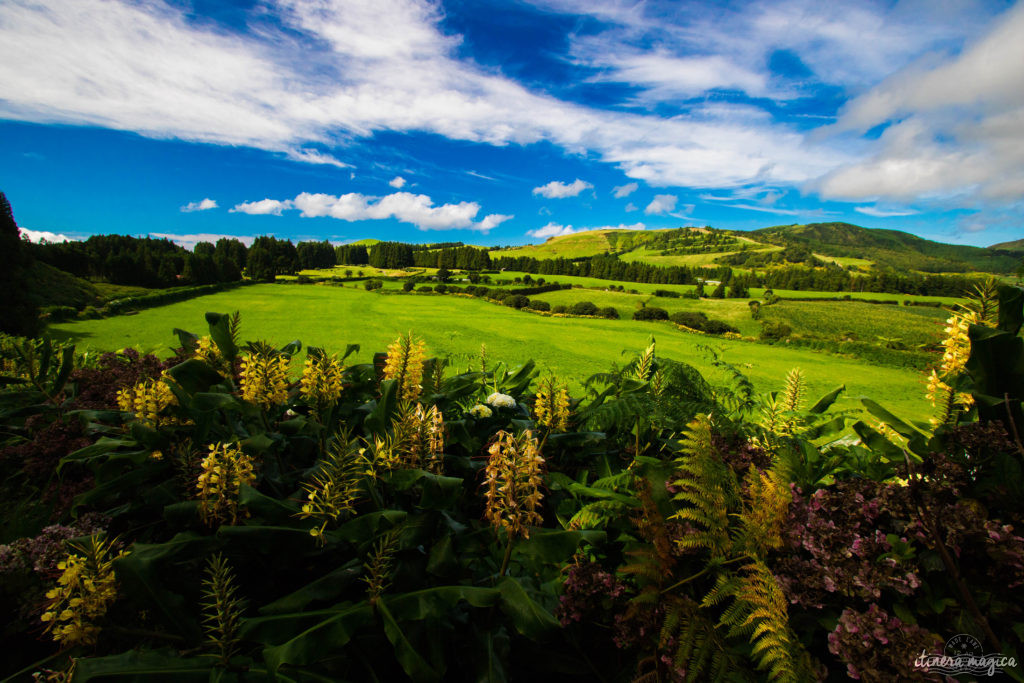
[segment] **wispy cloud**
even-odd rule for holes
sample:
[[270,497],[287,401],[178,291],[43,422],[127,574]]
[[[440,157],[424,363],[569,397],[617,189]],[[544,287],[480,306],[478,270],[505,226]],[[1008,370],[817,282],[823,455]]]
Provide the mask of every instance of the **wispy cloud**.
[[651,202],[647,206],[644,210],[644,213],[649,215],[654,214],[665,214],[673,211],[678,201],[678,196],[666,194],[661,194],[655,196]]
[[892,217],[900,217],[914,215],[918,214],[918,211],[909,209],[885,209],[874,206],[858,206],[853,209],[860,213],[870,216],[883,218]]
[[628,196],[634,192],[639,188],[639,184],[635,182],[631,182],[620,186],[613,187],[613,194],[615,198],[623,198]]
[[218,203],[214,200],[209,198],[205,198],[198,202],[194,201],[180,207],[180,212],[188,212],[203,211],[218,208]]
[[542,196],[548,198],[566,198],[578,196],[582,192],[587,189],[592,189],[593,185],[578,178],[570,183],[566,183],[559,181],[552,181],[544,185],[532,189],[533,194]]

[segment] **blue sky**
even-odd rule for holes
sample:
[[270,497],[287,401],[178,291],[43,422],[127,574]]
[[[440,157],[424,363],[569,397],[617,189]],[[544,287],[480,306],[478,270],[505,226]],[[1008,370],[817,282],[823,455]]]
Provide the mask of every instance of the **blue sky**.
[[369,237],[422,242],[459,241],[474,244],[521,244],[568,232],[605,227],[648,229],[696,225],[744,229],[791,223],[838,221],[902,230],[946,242],[982,245],[1024,237],[1024,3],[1001,0],[649,2],[610,0],[450,0],[5,0],[0,3],[0,182],[23,229],[75,238],[107,232],[169,236],[186,245],[224,235],[247,237],[263,234],[340,242]]

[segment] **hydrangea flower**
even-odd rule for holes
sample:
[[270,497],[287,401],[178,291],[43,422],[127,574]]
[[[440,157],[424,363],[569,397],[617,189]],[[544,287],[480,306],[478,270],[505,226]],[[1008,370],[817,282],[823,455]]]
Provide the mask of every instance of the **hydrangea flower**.
[[504,408],[513,408],[517,405],[515,399],[508,395],[497,392],[495,392],[487,397],[486,402],[493,407]]
[[475,404],[469,411],[470,415],[477,419],[488,418],[492,416],[492,410],[488,406],[480,404]]

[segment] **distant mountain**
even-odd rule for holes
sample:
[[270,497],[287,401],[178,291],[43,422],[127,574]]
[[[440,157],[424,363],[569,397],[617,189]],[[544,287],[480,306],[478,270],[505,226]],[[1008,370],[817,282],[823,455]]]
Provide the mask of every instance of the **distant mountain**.
[[988,247],[989,249],[1016,252],[1024,252],[1024,239],[1019,239],[1019,240],[1004,242],[992,245]]
[[915,270],[927,272],[968,272],[972,271],[1007,273],[1016,270],[1020,266],[1019,257],[987,248],[947,244],[924,239],[908,233],[894,230],[873,229],[840,222],[770,227],[743,233],[759,241],[784,246],[799,246],[819,254],[836,257],[848,257],[868,259],[879,265],[904,270]]

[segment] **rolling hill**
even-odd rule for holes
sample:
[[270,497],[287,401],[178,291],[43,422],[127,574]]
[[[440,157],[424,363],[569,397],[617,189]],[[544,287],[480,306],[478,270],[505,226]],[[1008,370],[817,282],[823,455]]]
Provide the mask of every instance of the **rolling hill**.
[[988,249],[1016,252],[1024,252],[1024,239],[1018,239],[1018,240],[994,244],[988,247]]
[[915,270],[927,272],[982,272],[1007,273],[1016,270],[1020,264],[1019,257],[988,248],[947,244],[924,239],[906,232],[882,229],[871,229],[846,223],[813,223],[815,224],[776,226],[756,230],[745,234],[759,241],[786,247],[802,247],[817,254],[835,257],[866,259],[880,265],[902,270]]

